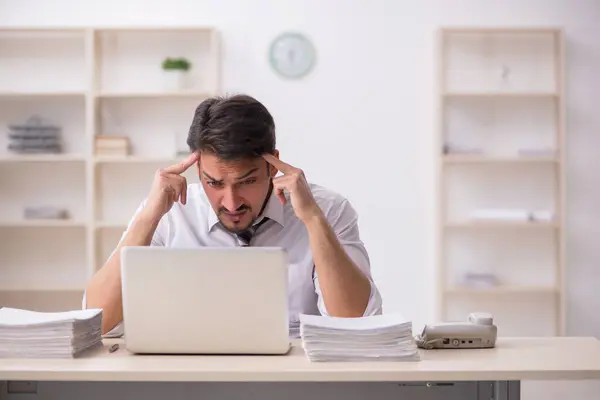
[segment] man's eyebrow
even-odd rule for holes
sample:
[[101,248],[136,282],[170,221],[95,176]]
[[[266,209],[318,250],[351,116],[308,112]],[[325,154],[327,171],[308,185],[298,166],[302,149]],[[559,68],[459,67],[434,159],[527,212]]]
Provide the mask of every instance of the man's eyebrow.
[[222,180],[217,180],[206,173],[207,172],[202,171],[202,172],[209,180],[217,182],[222,182]]
[[[241,176],[236,178],[236,180],[241,180],[246,178],[259,170],[259,168],[254,168]],[[223,182],[223,180],[218,180],[212,177],[205,172],[203,170],[202,172],[209,180],[217,182]]]
[[254,168],[252,169],[242,176],[236,178],[236,180],[241,180],[246,178],[257,171],[258,171],[259,168]]

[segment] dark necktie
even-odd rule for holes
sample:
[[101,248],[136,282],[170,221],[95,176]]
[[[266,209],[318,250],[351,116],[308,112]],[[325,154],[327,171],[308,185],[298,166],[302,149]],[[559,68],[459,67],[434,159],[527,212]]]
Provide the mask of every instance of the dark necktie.
[[242,247],[246,247],[249,246],[250,242],[256,231],[262,224],[269,220],[269,218],[265,217],[261,220],[261,221],[253,225],[247,229],[237,234],[238,239],[240,240],[241,244]]

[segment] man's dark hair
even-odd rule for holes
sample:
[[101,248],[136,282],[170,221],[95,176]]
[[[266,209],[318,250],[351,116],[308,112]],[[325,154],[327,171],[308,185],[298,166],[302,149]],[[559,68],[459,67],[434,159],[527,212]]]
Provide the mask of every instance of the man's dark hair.
[[212,97],[201,102],[195,111],[188,135],[187,144],[192,152],[198,150],[210,152],[224,160],[233,160],[259,157],[264,153],[273,153],[275,149],[275,126],[273,118],[265,106],[249,95],[236,94],[238,95]]

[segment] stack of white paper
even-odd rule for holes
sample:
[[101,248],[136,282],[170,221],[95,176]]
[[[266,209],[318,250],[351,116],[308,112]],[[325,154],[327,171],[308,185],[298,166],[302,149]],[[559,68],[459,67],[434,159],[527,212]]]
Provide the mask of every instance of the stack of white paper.
[[412,334],[412,322],[405,320],[402,316],[395,314],[388,314],[355,318],[340,318],[323,316],[307,315],[301,314],[300,319],[300,332],[303,347],[308,358],[312,361],[419,361],[420,357],[418,349]]
[[300,338],[300,321],[298,320],[294,320],[289,322],[289,337],[292,338]]
[[39,312],[10,308],[0,308],[0,358],[10,357],[37,358],[46,358],[50,357],[63,358],[71,358],[79,356],[88,350],[102,345],[101,331],[102,309],[91,309],[52,313]]

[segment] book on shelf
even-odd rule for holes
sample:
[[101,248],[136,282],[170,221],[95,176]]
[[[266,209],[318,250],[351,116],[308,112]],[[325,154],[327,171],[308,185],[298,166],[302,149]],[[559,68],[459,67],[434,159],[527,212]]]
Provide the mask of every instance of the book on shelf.
[[95,154],[98,156],[110,156],[108,157],[117,156],[128,156],[131,152],[131,144],[129,138],[125,136],[116,136],[100,135],[95,137]]

